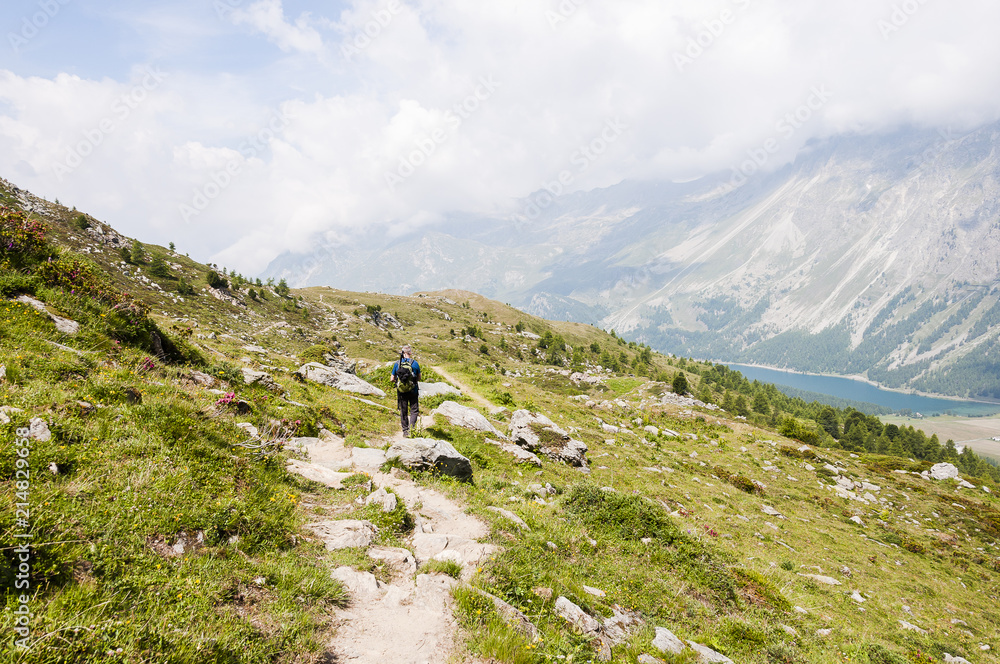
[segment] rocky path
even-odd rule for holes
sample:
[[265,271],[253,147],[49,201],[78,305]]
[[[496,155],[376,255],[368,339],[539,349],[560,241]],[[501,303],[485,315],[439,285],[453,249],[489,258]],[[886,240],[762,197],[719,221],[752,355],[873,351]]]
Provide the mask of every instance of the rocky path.
[[[384,460],[384,451],[370,448],[346,448],[340,439],[327,434],[324,439],[296,439],[300,449],[308,455],[309,462],[292,461],[289,470],[335,487],[352,472],[365,471],[372,476],[373,488],[391,488],[415,517],[416,526],[406,549],[370,546],[368,552],[369,557],[388,561],[397,571],[388,584],[378,580],[373,574],[346,567],[339,568],[332,573],[349,589],[352,600],[348,608],[337,612],[335,636],[329,645],[330,662],[359,664],[442,664],[460,661],[453,658],[457,625],[452,613],[450,591],[456,580],[443,574],[416,574],[418,567],[430,559],[451,560],[463,566],[463,578],[470,577],[478,563],[494,551],[494,546],[478,542],[489,532],[486,525],[464,512],[463,507],[436,490],[421,487],[409,479],[379,472],[378,468]],[[339,546],[320,530],[316,530],[330,548]]]

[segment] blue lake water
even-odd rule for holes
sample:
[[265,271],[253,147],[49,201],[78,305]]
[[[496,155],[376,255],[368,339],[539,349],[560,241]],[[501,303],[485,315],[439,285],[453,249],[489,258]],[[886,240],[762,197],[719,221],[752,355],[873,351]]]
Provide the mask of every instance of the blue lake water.
[[929,416],[947,413],[964,416],[985,416],[1000,412],[1000,405],[973,401],[936,398],[883,389],[858,380],[842,377],[807,374],[729,363],[729,367],[740,372],[750,380],[786,386],[841,398],[871,403],[891,408],[895,411],[909,410]]

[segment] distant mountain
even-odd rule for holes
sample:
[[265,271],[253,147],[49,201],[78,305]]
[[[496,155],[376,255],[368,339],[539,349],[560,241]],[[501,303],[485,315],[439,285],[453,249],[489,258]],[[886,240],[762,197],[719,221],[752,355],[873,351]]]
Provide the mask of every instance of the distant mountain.
[[401,293],[447,287],[469,288],[543,316],[597,323],[668,352],[719,360],[753,362],[791,369],[864,375],[883,384],[970,397],[1000,395],[1000,123],[962,135],[911,129],[888,135],[842,137],[808,145],[793,165],[740,183],[727,173],[687,183],[626,182],[610,188],[562,196],[531,220],[455,214],[431,233],[387,242],[371,237],[337,251],[337,257],[284,255],[269,267],[269,275],[297,278],[300,284],[324,284]]

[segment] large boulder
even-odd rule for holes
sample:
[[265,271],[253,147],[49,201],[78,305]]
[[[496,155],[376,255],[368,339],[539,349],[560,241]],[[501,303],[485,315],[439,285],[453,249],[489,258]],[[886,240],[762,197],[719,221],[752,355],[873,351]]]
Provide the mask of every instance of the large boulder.
[[306,526],[316,534],[324,543],[328,550],[335,550],[347,548],[366,548],[370,546],[379,529],[372,522],[357,520],[337,520],[313,523]]
[[445,401],[431,413],[441,415],[448,419],[453,425],[477,431],[489,433],[504,438],[505,436],[498,431],[478,410],[450,401]]
[[544,415],[524,410],[518,410],[512,416],[510,426],[511,430],[510,439],[519,446],[534,452],[539,452],[552,459],[574,466],[587,467],[586,453],[587,447],[585,443],[571,438],[569,434]]
[[340,390],[358,394],[385,397],[386,393],[355,375],[315,362],[304,364],[297,372],[302,378]]
[[411,438],[395,442],[386,453],[386,459],[398,458],[408,468],[415,470],[432,470],[462,479],[472,478],[472,468],[470,460],[462,455],[448,442],[439,440],[419,438]]
[[242,374],[245,382],[248,386],[259,385],[272,392],[280,394],[284,392],[283,388],[275,381],[271,375],[265,372],[252,370],[248,368],[242,368]]
[[959,476],[959,471],[957,467],[950,463],[939,463],[930,468],[930,477],[937,480],[955,479]]

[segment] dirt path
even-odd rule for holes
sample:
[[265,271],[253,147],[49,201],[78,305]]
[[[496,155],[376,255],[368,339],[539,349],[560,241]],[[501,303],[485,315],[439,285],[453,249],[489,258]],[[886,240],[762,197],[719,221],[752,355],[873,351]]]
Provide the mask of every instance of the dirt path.
[[310,463],[292,462],[289,470],[336,487],[346,475],[339,471],[364,471],[372,475],[373,487],[391,488],[415,517],[416,527],[404,550],[370,546],[367,553],[370,557],[389,561],[398,571],[390,582],[384,584],[371,574],[346,567],[338,568],[332,575],[344,583],[351,595],[351,606],[336,613],[336,634],[328,646],[331,662],[359,664],[453,664],[459,660],[453,658],[457,625],[452,613],[451,587],[458,581],[442,574],[416,574],[418,566],[431,559],[452,560],[463,567],[463,578],[470,578],[478,563],[493,553],[496,547],[477,541],[488,534],[488,526],[466,513],[463,507],[436,490],[421,487],[412,481],[379,472],[378,468],[385,458],[380,449],[346,449],[341,442],[331,437],[307,446]]
[[496,406],[484,398],[467,385],[453,376],[451,373],[439,366],[432,366],[431,368],[453,385],[461,390],[463,394],[470,398],[479,405],[491,409],[496,408]]

